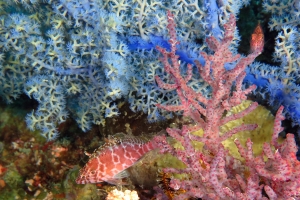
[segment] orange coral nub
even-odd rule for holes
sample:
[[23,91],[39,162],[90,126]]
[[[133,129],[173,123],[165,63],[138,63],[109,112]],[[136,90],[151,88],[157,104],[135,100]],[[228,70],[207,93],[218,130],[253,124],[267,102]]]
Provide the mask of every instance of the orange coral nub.
[[264,47],[264,34],[261,26],[258,22],[258,24],[255,29],[251,36],[250,45],[250,51],[251,53],[256,51],[261,52],[262,52],[262,51]]

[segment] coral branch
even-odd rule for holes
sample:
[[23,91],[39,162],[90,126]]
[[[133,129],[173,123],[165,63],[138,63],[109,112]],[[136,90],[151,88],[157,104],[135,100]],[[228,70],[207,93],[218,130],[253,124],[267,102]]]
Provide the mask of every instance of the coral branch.
[[[253,103],[247,108],[235,114],[223,117],[225,112],[240,104],[255,87],[254,85],[244,89],[242,83],[245,76],[245,69],[261,52],[262,47],[254,51],[246,57],[235,55],[228,49],[233,37],[235,26],[235,18],[231,15],[229,20],[224,26],[225,33],[223,39],[219,41],[212,36],[206,40],[209,48],[214,51],[213,56],[201,51],[205,61],[204,67],[197,60],[195,63],[201,76],[212,88],[212,98],[206,99],[201,93],[197,93],[187,84],[191,76],[191,66],[188,66],[187,74],[184,78],[179,69],[180,65],[176,51],[178,42],[176,36],[174,16],[168,11],[168,27],[170,38],[171,52],[158,46],[157,49],[164,55],[161,59],[166,72],[170,75],[170,83],[163,83],[160,78],[156,77],[157,84],[164,89],[176,89],[181,105],[156,105],[160,108],[170,111],[183,111],[185,115],[191,118],[194,122],[193,126],[184,125],[181,129],[170,128],[166,129],[169,135],[181,144],[183,148],[175,148],[168,144],[165,138],[156,139],[162,152],[168,152],[179,159],[186,165],[185,169],[176,169],[170,168],[163,170],[167,173],[183,174],[188,175],[189,179],[179,179],[171,178],[170,187],[176,191],[186,191],[177,195],[174,199],[182,199],[193,197],[205,199],[281,199],[290,197],[300,198],[300,165],[295,156],[297,149],[293,134],[287,134],[287,138],[282,144],[278,144],[278,135],[282,131],[281,122],[284,118],[282,115],[283,107],[280,107],[276,115],[273,133],[271,142],[263,144],[263,154],[256,156],[253,152],[253,142],[248,138],[245,149],[238,139],[234,141],[243,160],[237,160],[231,156],[221,143],[241,131],[252,131],[258,126],[254,124],[242,124],[233,128],[222,135],[219,127],[227,123],[241,118],[253,111],[259,104]],[[204,142],[203,151],[196,150],[195,142]],[[224,68],[226,63],[234,63],[235,67],[229,71]],[[197,135],[191,131],[200,130],[204,132],[202,136]]]

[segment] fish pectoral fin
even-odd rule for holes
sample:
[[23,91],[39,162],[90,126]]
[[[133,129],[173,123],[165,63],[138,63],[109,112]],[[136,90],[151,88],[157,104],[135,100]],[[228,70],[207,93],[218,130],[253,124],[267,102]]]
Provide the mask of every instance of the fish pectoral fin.
[[106,180],[106,182],[107,182],[114,185],[126,185],[128,184],[126,180],[125,183],[122,179],[129,177],[129,172],[128,174],[127,170],[124,170],[120,172],[114,176],[113,177],[112,179]]
[[112,185],[120,186],[124,185],[128,185],[128,182],[126,180],[124,181],[121,179],[108,179],[110,180],[106,180],[106,182]]
[[128,185],[127,179],[123,179],[123,178],[127,178],[129,176],[124,176],[124,174],[121,178],[119,177],[115,178],[115,177],[112,179],[106,180],[107,183],[114,185],[120,186],[124,185]]
[[129,172],[128,174],[127,170],[124,170],[120,172],[113,177],[116,179],[121,179],[129,177]]

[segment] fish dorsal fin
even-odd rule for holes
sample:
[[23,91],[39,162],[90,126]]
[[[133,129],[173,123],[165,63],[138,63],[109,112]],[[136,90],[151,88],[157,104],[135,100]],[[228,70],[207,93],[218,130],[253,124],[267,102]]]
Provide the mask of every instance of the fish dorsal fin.
[[93,154],[88,157],[97,157],[103,153],[108,151],[105,150],[121,144],[137,144],[142,145],[150,141],[149,140],[147,137],[139,136],[126,135],[123,133],[118,133],[105,139],[105,143],[95,150]]
[[136,136],[127,136],[123,138],[119,141],[122,143],[128,143],[137,144],[141,144],[141,145],[146,143],[150,140],[148,139],[140,136],[134,137]]
[[96,149],[94,151],[92,155],[88,157],[97,157],[101,154],[107,150],[107,149],[120,144],[120,140],[114,136],[109,136],[109,137],[104,139],[105,143],[100,146]]

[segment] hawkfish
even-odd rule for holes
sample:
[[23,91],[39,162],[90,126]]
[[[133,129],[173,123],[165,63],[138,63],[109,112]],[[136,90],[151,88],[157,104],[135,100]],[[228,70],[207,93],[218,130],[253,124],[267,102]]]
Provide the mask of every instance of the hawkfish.
[[262,52],[264,47],[264,35],[263,30],[259,22],[258,24],[251,35],[250,44],[250,53],[255,52],[255,51]]
[[76,181],[77,184],[98,183],[103,182],[107,182],[114,185],[123,184],[121,179],[128,177],[129,175],[126,169],[132,166],[139,160],[148,152],[158,147],[154,141],[155,140],[148,140],[142,137],[128,136],[122,137],[112,137],[107,140],[105,144],[96,149],[93,154],[89,155],[89,161],[85,165],[80,171]]

